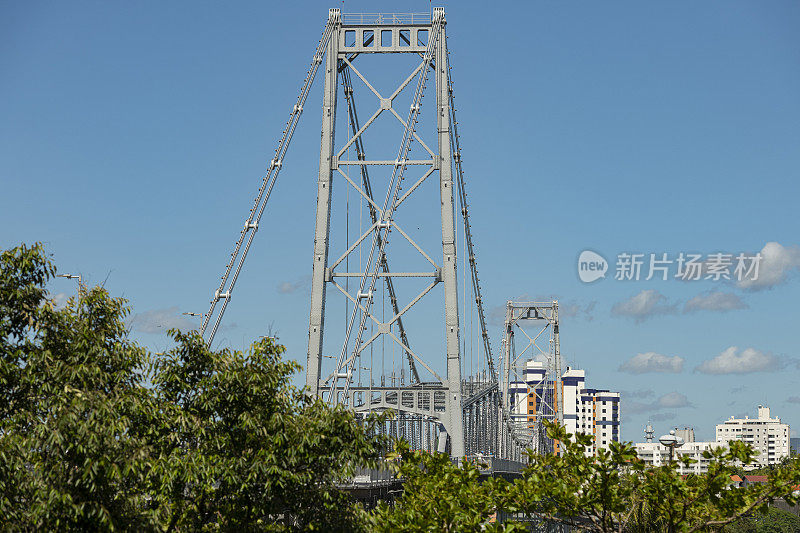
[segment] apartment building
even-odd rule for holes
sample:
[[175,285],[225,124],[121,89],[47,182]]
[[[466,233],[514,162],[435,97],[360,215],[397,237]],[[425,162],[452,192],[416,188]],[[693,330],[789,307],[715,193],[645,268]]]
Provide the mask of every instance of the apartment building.
[[[563,404],[563,421],[568,432],[589,434],[593,437],[592,444],[586,455],[595,455],[598,449],[609,448],[611,442],[620,440],[621,426],[620,394],[606,389],[597,389],[586,387],[585,370],[567,367],[562,376],[562,392],[560,400]],[[543,362],[531,361],[526,362],[524,370],[524,381],[516,381],[510,384],[509,392],[512,417],[518,424],[527,424],[532,427],[539,411],[549,417],[557,407],[557,402],[554,398],[556,384],[551,380],[546,379],[547,371]],[[544,405],[538,405],[539,398],[544,398]]]
[[743,467],[748,470],[778,463],[790,454],[790,428],[788,424],[781,423],[780,417],[770,418],[770,408],[758,405],[757,418],[752,419],[748,417],[737,419],[732,416],[722,423],[716,425],[716,442],[727,443],[738,440],[751,445],[758,453],[753,463]]
[[[694,431],[691,427],[680,430],[676,429],[676,435],[684,439],[684,444],[674,449],[674,459],[678,461],[678,473],[683,474],[699,474],[707,472],[710,460],[703,457],[704,452],[719,448],[726,448],[728,444],[714,441],[708,442],[698,442],[694,440]],[[636,451],[639,458],[650,466],[656,467],[669,463],[670,449],[656,441],[654,442],[635,443]],[[685,467],[680,461],[684,456],[697,461]]]
[[[777,464],[790,453],[790,428],[788,424],[782,424],[780,418],[770,418],[770,408],[759,405],[757,418],[752,419],[747,416],[740,419],[732,417],[720,424],[716,424],[715,440],[707,442],[695,442],[693,428],[676,429],[675,435],[685,440],[683,444],[675,448],[675,460],[687,456],[697,461],[687,467],[679,463],[678,470],[681,474],[699,474],[707,471],[710,460],[703,457],[703,452],[721,448],[727,448],[730,442],[738,440],[750,444],[758,453],[753,463],[742,466],[746,471],[765,466]],[[669,449],[657,442],[635,443],[638,457],[651,466],[659,466],[669,461]]]

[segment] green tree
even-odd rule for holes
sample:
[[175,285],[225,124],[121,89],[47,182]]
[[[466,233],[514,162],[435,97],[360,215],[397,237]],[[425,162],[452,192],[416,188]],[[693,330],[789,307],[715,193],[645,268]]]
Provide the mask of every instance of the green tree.
[[570,525],[578,529],[593,531],[617,531],[630,521],[640,506],[640,500],[637,491],[643,466],[637,462],[635,450],[629,445],[612,442],[609,450],[600,449],[595,457],[587,455],[587,450],[591,445],[592,436],[581,434],[573,436],[560,426],[547,424],[548,437],[558,441],[562,454],[530,455],[528,464],[521,479],[516,480],[504,496],[505,506],[511,512],[522,513],[542,519]]
[[755,531],[783,531],[765,525],[790,520],[768,505],[778,497],[797,504],[792,488],[800,483],[800,458],[768,471],[768,484],[729,488],[729,477],[739,464],[751,462],[754,450],[740,443],[704,454],[711,462],[707,475],[679,476],[674,464],[645,469],[630,444],[617,444],[593,457],[586,456],[589,437],[569,435],[562,427],[548,426],[549,435],[560,443],[562,455],[532,456],[528,467],[514,484],[496,479],[483,481],[474,463],[453,464],[447,456],[411,450],[398,442],[393,464],[404,481],[404,494],[394,503],[366,513],[336,488],[359,466],[375,466],[386,443],[374,429],[385,420],[376,417],[361,422],[343,408],[333,409],[290,384],[298,364],[282,360],[284,349],[268,338],[254,343],[247,352],[208,349],[198,333],[171,332],[176,346],[158,359],[129,339],[126,302],[99,288],[81,289],[62,309],[55,306],[45,287],[56,270],[40,245],[22,246],[0,253],[0,514],[5,531],[65,530],[218,531],[244,530],[513,531],[522,527],[512,522],[498,523],[494,518],[509,513],[566,523],[586,531],[700,531],[756,527]]
[[497,523],[498,501],[507,489],[508,484],[501,479],[481,480],[479,465],[465,460],[455,465],[447,454],[433,453],[410,449],[405,442],[397,442],[395,452],[388,457],[397,461],[389,464],[396,469],[397,475],[403,479],[403,495],[392,505],[383,502],[372,512],[365,515],[369,530],[377,532],[393,532],[398,531],[429,532],[526,531],[524,527],[513,522]]
[[384,441],[370,429],[376,418],[359,425],[351,412],[331,408],[290,385],[298,364],[281,360],[284,349],[267,339],[255,343],[248,352],[208,350],[199,334],[172,332],[176,347],[157,359],[128,338],[126,301],[110,297],[103,288],[84,289],[59,310],[49,298],[45,285],[56,270],[40,245],[22,246],[0,254],[0,513],[4,529],[16,531],[63,530],[178,530],[182,531],[247,530],[357,530],[360,526],[358,509],[336,487],[356,466],[374,463]]
[[173,332],[177,346],[156,363],[153,381],[161,402],[176,414],[167,417],[170,426],[162,428],[161,455],[152,472],[156,490],[170,510],[169,525],[180,530],[250,530],[279,529],[356,530],[360,527],[358,510],[335,485],[353,474],[355,467],[375,464],[384,441],[371,428],[379,419],[370,419],[362,426],[357,423],[352,413],[340,407],[333,409],[291,386],[291,375],[300,368],[298,364],[280,360],[284,349],[267,337],[255,343],[248,353],[209,350],[199,335]]
[[128,340],[123,318],[126,312],[123,300],[110,298],[104,289],[80,290],[79,298],[71,298],[64,309],[56,309],[48,297],[44,284],[56,272],[40,245],[5,250],[0,257],[0,406],[0,513],[8,530],[89,529],[141,529],[154,527],[157,516],[148,506],[144,486],[150,449],[142,421],[158,415],[154,400],[143,386],[142,368],[147,364],[147,352]]
[[[769,504],[780,497],[792,505],[799,499],[793,493],[793,486],[800,484],[800,461],[789,462],[784,467],[770,471],[767,484],[742,488],[731,487],[730,477],[736,470],[736,463],[751,463],[754,453],[753,448],[740,442],[734,443],[728,448],[704,452],[704,458],[710,460],[708,472],[702,475],[679,475],[676,462],[656,468],[647,468],[638,460],[632,444],[612,443],[610,452],[601,450],[593,457],[586,453],[592,437],[568,434],[563,427],[548,424],[548,435],[561,443],[562,455],[532,455],[523,475],[505,495],[505,509],[568,524],[580,530],[604,532],[617,531],[644,531],[687,532],[717,530],[743,516],[758,512],[767,512]],[[692,460],[684,457],[684,464],[692,464]]]
[[755,513],[749,516],[736,521],[724,529],[725,533],[797,533],[800,529],[800,517],[791,512],[774,507],[771,507],[764,512]]

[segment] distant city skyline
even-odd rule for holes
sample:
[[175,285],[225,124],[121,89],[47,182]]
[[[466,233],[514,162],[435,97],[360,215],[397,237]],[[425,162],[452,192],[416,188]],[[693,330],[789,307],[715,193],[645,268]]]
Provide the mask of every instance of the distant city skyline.
[[[738,418],[763,403],[800,435],[800,309],[800,220],[795,213],[800,191],[800,3],[788,1],[757,3],[737,1],[698,4],[686,1],[649,5],[631,1],[602,4],[438,2],[445,7],[475,241],[493,345],[498,355],[506,300],[559,299],[563,364],[586,369],[586,381],[621,393],[622,440],[639,441],[649,419],[658,435],[674,426],[696,427],[698,440],[713,440],[714,425],[732,415]],[[396,2],[315,2],[206,5],[183,1],[148,5],[118,3],[5,3],[0,18],[0,174],[2,181],[0,247],[43,240],[61,272],[76,274],[130,300],[132,337],[157,353],[169,348],[166,329],[198,327],[198,319],[184,313],[204,313],[302,80],[331,6],[347,12],[397,12]],[[242,348],[263,335],[276,334],[287,347],[287,356],[305,364],[320,125],[321,82],[317,80],[215,346]],[[705,271],[714,254],[732,255],[731,279],[678,280],[676,262],[646,280],[652,257],[676,261],[680,254],[702,254]],[[587,249],[608,261],[604,278],[581,282],[578,257]],[[737,254],[761,255],[758,279],[739,279],[732,276]],[[615,278],[619,254],[643,254],[642,276]],[[59,304],[76,291],[75,281],[58,278],[49,287]],[[414,340],[421,351],[437,345],[440,329],[425,329]],[[416,1],[402,9],[427,13],[430,2]]]
[[[718,448],[726,448],[733,442],[740,441],[752,446],[755,454],[751,463],[741,465],[746,471],[779,464],[790,455],[790,445],[789,426],[778,416],[774,416],[769,406],[758,405],[754,416],[747,415],[739,418],[732,416],[715,424],[715,438],[705,442],[696,440],[694,428],[688,428],[670,430],[668,434],[637,442],[636,448],[639,458],[654,466],[662,465],[673,453],[678,457],[689,457],[696,462],[687,466],[679,465],[679,473],[706,473],[711,461],[703,457],[703,453]],[[673,435],[676,440],[671,443],[662,439]],[[668,446],[672,446],[672,452]]]

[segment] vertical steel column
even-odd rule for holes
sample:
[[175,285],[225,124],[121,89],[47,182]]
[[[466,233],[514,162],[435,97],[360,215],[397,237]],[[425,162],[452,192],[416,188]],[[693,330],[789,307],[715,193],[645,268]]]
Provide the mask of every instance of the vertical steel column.
[[[322,356],[326,279],[330,225],[332,173],[335,168],[334,151],[336,105],[338,82],[338,53],[341,21],[339,18],[334,25],[327,50],[323,103],[320,160],[312,278],[311,305],[309,324],[309,333],[306,375],[306,385],[315,397],[319,390],[319,379]],[[336,15],[338,19],[338,9]]]
[[444,284],[445,314],[445,327],[447,358],[447,412],[449,416],[447,431],[451,441],[450,455],[454,457],[464,457],[464,435],[461,384],[458,297],[456,271],[457,260],[455,238],[450,116],[449,105],[449,74],[447,70],[447,55],[444,10],[440,8],[434,10],[434,24],[440,24],[436,46],[436,81],[439,165],[441,204],[443,259],[442,278]]
[[[513,315],[513,310],[510,300],[507,304],[505,323],[506,329],[502,343],[502,361],[500,389],[501,393],[501,412],[509,413],[508,418],[509,424],[512,424],[514,414],[510,404],[509,394],[510,366],[511,362],[510,358],[511,344],[513,341],[512,335],[513,327],[512,321]],[[503,432],[507,432],[510,428],[503,428]],[[506,443],[510,443],[507,439]],[[502,451],[505,453],[506,449]]]
[[558,302],[553,302],[553,341],[554,343],[553,352],[555,372],[555,382],[556,392],[554,400],[556,403],[556,416],[557,420],[560,425],[564,425],[563,414],[564,410],[563,405],[563,393],[562,376],[560,352],[559,321],[558,310]]

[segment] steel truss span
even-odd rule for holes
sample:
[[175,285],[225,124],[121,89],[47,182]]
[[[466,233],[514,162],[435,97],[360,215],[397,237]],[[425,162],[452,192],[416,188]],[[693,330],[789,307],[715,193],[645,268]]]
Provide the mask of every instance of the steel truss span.
[[[508,465],[523,463],[532,435],[514,419],[508,394],[511,363],[506,339],[501,383],[493,356],[486,321],[471,226],[443,8],[434,8],[430,14],[343,14],[332,8],[305,79],[256,196],[202,322],[201,331],[209,346],[214,339],[273,189],[318,70],[323,78],[322,121],[312,266],[306,382],[307,390],[333,405],[342,404],[362,417],[388,410],[395,415],[377,430],[405,440],[418,449],[445,451],[455,458],[473,456]],[[439,348],[430,339],[441,339]]]

